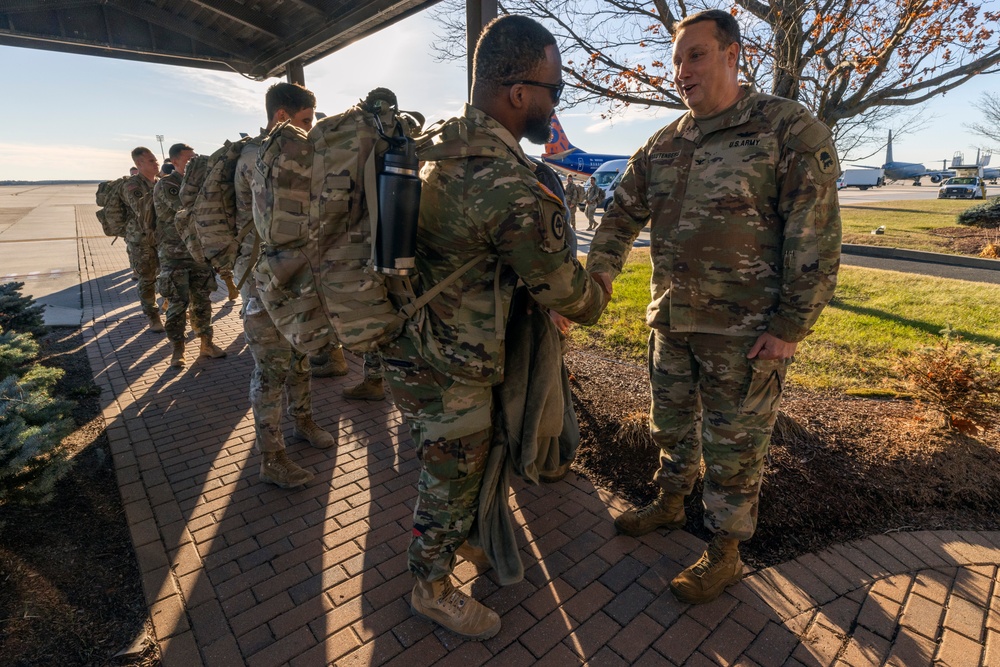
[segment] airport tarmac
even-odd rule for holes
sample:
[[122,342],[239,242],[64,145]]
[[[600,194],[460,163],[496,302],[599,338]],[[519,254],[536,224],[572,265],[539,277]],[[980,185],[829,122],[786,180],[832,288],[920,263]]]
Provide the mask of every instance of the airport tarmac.
[[[48,325],[78,326],[82,320],[81,281],[80,261],[92,261],[84,251],[81,217],[93,215],[96,184],[71,185],[48,185],[0,186],[0,282],[18,281],[26,284],[22,292],[32,296],[40,303],[46,305],[45,319]],[[841,204],[910,199],[932,199],[937,197],[937,187],[928,183],[916,188],[908,183],[892,185],[866,191],[847,189],[840,192]],[[578,237],[580,254],[586,255],[593,233],[580,230]],[[911,262],[907,265],[876,264],[883,268],[908,271],[928,268]],[[642,232],[636,242],[636,247],[649,247],[649,229]],[[578,228],[585,228],[587,218],[579,212],[576,217]],[[1000,195],[1000,187],[989,187],[990,196]],[[866,265],[870,265],[872,260],[865,258]]]

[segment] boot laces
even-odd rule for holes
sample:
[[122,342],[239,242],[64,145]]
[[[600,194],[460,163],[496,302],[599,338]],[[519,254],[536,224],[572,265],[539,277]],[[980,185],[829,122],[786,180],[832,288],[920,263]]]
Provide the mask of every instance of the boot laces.
[[449,581],[438,600],[438,604],[450,615],[455,616],[460,614],[469,599],[467,595],[460,590],[454,587],[455,586]]
[[636,511],[636,516],[641,519],[663,512],[664,510],[661,504],[661,501],[658,497],[657,499]]
[[699,577],[703,576],[723,560],[724,555],[720,547],[714,542],[710,542],[706,550],[692,569],[692,573]]

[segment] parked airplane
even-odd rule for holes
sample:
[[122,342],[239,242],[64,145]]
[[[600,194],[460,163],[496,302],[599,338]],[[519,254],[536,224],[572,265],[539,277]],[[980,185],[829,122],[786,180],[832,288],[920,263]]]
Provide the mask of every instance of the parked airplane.
[[570,142],[557,117],[554,113],[551,120],[552,134],[550,142],[546,144],[541,159],[548,164],[562,171],[576,174],[589,175],[606,162],[612,160],[627,159],[631,156],[623,155],[588,153],[576,147]]
[[880,167],[857,165],[858,167],[875,169],[880,168],[884,170],[886,180],[913,180],[913,185],[920,185],[920,177],[929,176],[932,183],[940,183],[942,179],[955,174],[946,170],[937,171],[933,170],[927,170],[923,164],[917,163],[897,162],[893,160],[892,135],[890,130],[888,140],[885,159],[885,163]]

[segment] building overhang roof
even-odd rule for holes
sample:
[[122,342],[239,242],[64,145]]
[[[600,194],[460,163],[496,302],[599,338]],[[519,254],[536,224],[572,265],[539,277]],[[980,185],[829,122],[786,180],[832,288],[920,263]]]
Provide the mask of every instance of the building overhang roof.
[[349,44],[432,5],[438,0],[0,0],[0,45],[15,46],[219,70],[234,71],[259,80],[283,75],[292,61],[307,65]]

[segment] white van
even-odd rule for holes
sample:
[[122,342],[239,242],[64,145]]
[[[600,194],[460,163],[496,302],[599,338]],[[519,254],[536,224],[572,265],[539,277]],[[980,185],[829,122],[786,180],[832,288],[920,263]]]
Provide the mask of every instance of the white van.
[[[598,204],[598,208],[602,209],[606,211],[613,197],[614,190],[618,185],[629,161],[628,159],[618,159],[609,161],[604,163],[593,172],[592,176],[595,178],[596,184],[604,190],[605,196],[604,201]],[[589,178],[585,183],[589,185]]]

